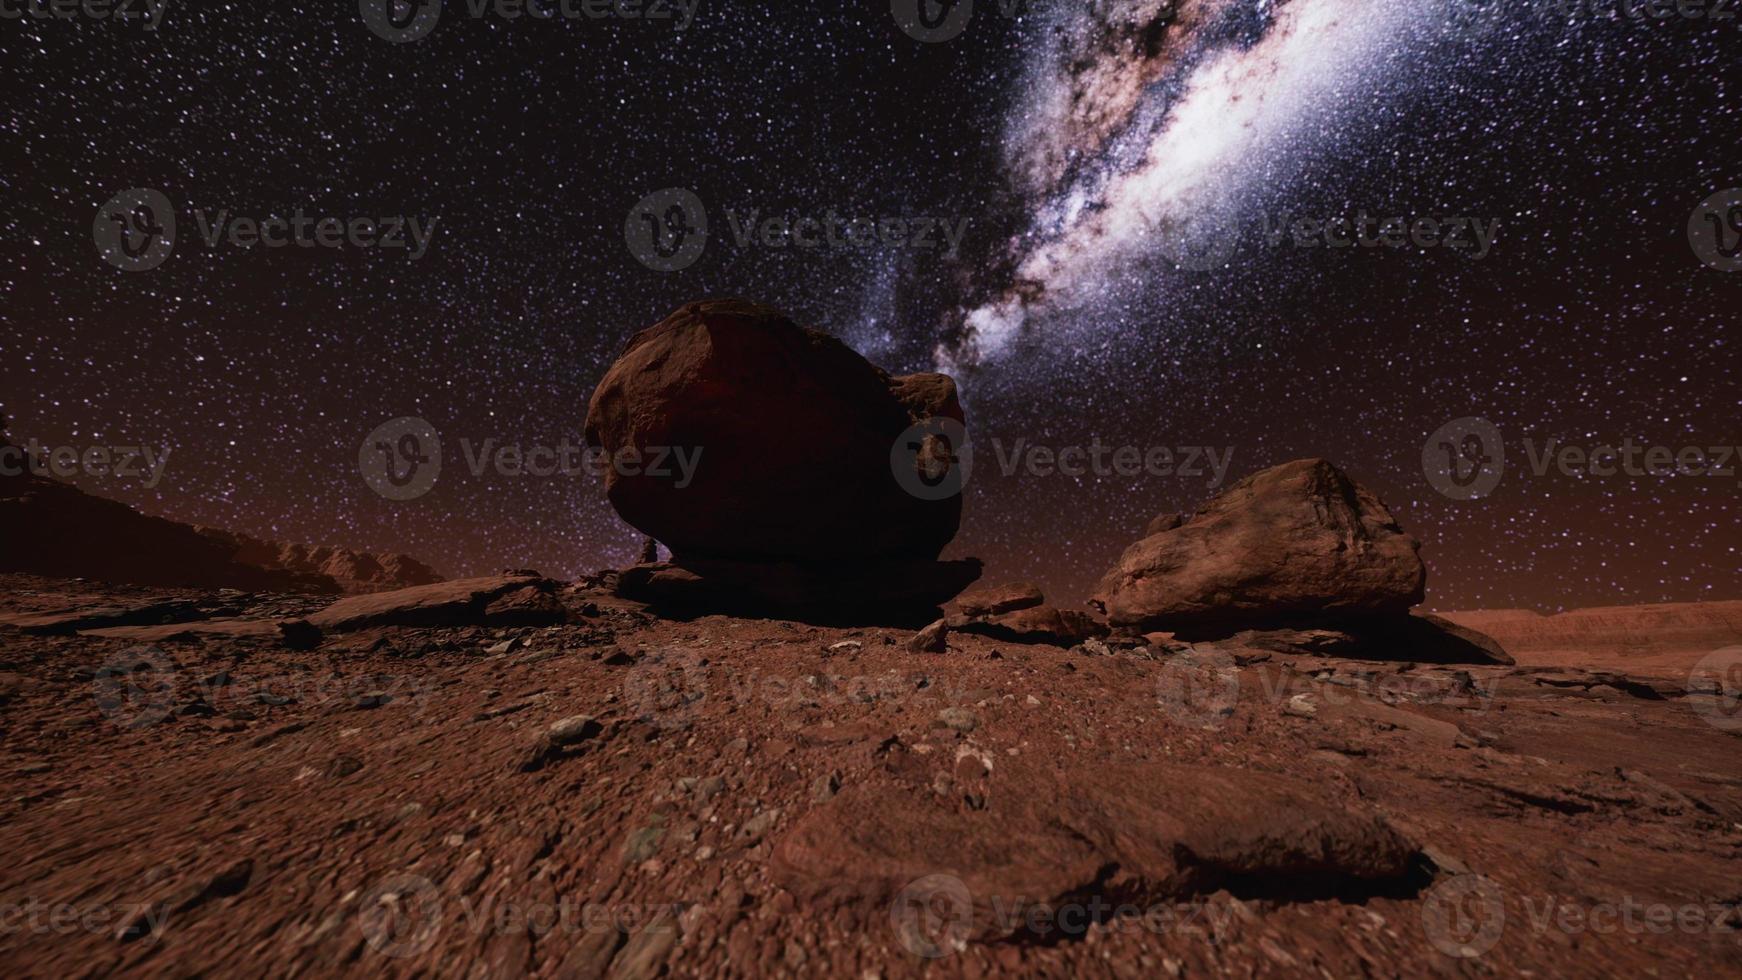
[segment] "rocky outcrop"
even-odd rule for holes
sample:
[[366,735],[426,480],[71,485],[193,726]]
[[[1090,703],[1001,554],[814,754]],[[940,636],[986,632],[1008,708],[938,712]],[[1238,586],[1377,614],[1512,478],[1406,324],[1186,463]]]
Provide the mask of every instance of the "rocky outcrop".
[[[234,532],[188,524],[143,514],[124,504],[88,494],[74,486],[13,465],[0,467],[0,528],[6,544],[0,548],[0,571],[131,584],[326,594],[349,594],[387,590],[442,581],[440,574],[417,560],[402,554],[379,555],[334,548],[268,542]],[[11,448],[0,431],[0,447]]]
[[1159,529],[1131,546],[1101,582],[1094,602],[1114,625],[1138,631],[1196,629],[1294,621],[1316,618],[1402,614],[1422,600],[1426,578],[1417,541],[1402,530],[1380,500],[1324,459],[1305,459],[1278,466],[1246,478],[1175,527],[1170,520],[1151,524]]
[[933,560],[956,533],[962,508],[959,495],[928,501],[907,492],[891,472],[891,451],[908,428],[927,419],[964,420],[952,379],[938,374],[892,378],[838,340],[819,331],[802,328],[774,309],[735,299],[690,304],[635,336],[598,385],[588,408],[587,443],[611,454],[674,461],[678,449],[691,454],[694,470],[685,476],[677,467],[607,467],[606,493],[621,517],[683,558],[786,561]]
[[7,543],[0,551],[0,572],[18,572],[64,578],[80,577],[116,583],[289,592],[340,592],[337,584],[321,576],[252,565],[237,559],[234,546],[200,533],[192,526],[140,513],[123,504],[93,496],[65,483],[28,473],[0,480],[0,524]]
[[1043,593],[1035,586],[1023,582],[973,590],[958,597],[947,620],[950,628],[1015,643],[1042,644],[1067,647],[1108,635],[1107,627],[1085,613],[1046,605]]
[[1424,596],[1426,572],[1418,554],[1420,544],[1404,531],[1377,497],[1324,459],[1304,459],[1268,469],[1243,480],[1192,515],[1162,515],[1103,578],[1091,604],[1105,613],[1113,627],[1131,635],[1159,631],[1187,641],[1226,641],[1235,648],[1296,654],[1437,663],[1512,664],[1514,659],[1496,641],[1477,630],[1438,617],[1409,612]]
[[262,569],[285,572],[292,575],[330,580],[338,591],[352,595],[394,590],[442,582],[444,578],[429,566],[409,555],[398,553],[369,553],[334,547],[270,542],[222,529],[195,526],[200,533],[234,547],[236,560]]
[[936,562],[960,524],[961,495],[924,492],[949,465],[949,430],[960,432],[964,419],[953,380],[937,373],[892,377],[831,336],[799,326],[776,310],[739,299],[692,303],[633,337],[591,398],[586,426],[587,445],[603,454],[607,497],[623,519],[670,550],[671,562],[645,562],[621,576],[619,594],[673,609],[795,617],[869,614],[895,623],[917,616],[953,596],[978,576],[978,562]]
[[483,624],[509,626],[554,625],[566,619],[562,605],[554,599],[557,583],[526,575],[512,574],[444,582],[401,590],[345,598],[306,618],[309,624],[324,631],[343,631],[383,626],[416,626],[420,627]]

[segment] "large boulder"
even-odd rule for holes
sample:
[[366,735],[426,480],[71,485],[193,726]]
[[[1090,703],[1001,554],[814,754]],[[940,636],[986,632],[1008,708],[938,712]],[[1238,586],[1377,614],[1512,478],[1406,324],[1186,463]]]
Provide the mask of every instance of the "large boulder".
[[1214,629],[1404,614],[1424,598],[1425,573],[1416,539],[1404,532],[1379,499],[1324,459],[1301,459],[1254,474],[1218,496],[1183,523],[1161,522],[1158,530],[1132,545],[1102,580],[1093,601],[1114,626],[1133,631]]
[[[717,558],[748,561],[934,560],[958,530],[961,496],[926,499],[905,490],[891,467],[892,451],[910,427],[927,419],[964,421],[953,380],[938,374],[892,377],[828,334],[799,326],[772,308],[737,299],[692,303],[634,336],[600,383],[590,402],[585,434],[589,446],[642,459],[676,448],[691,454],[695,464],[687,482],[671,465],[665,475],[640,472],[639,467],[605,467],[608,499],[625,521],[667,546],[677,558]],[[913,466],[937,465],[952,447],[922,433]]]

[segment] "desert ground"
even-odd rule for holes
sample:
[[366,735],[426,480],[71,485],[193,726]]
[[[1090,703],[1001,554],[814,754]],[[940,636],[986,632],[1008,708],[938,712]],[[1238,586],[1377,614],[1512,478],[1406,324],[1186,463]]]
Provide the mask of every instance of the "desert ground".
[[918,638],[910,628],[817,626],[777,619],[661,616],[615,594],[609,578],[559,584],[526,573],[352,598],[116,586],[14,575],[0,581],[0,717],[4,724],[0,957],[12,976],[195,975],[596,976],[1322,976],[1631,974],[1700,977],[1742,972],[1742,781],[1735,705],[1690,687],[1690,671],[1723,639],[1736,643],[1736,603],[1669,609],[1684,631],[1633,664],[1620,652],[1665,627],[1665,609],[1610,610],[1552,635],[1506,630],[1507,616],[1465,614],[1514,652],[1516,665],[1436,665],[1335,658],[1152,638],[1016,643],[964,628]]

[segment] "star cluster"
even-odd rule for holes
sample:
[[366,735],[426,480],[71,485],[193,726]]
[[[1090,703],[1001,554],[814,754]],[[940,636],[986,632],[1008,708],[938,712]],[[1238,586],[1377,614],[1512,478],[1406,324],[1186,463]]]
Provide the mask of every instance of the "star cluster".
[[[15,439],[76,446],[150,443],[173,451],[159,486],[83,474],[83,488],[165,516],[282,540],[411,553],[453,575],[527,566],[566,576],[633,561],[640,541],[610,510],[595,479],[473,473],[471,457],[485,441],[529,447],[579,442],[588,395],[625,340],[681,303],[706,296],[748,295],[834,333],[892,371],[953,367],[963,387],[976,448],[962,531],[950,553],[983,557],[993,579],[1029,579],[1074,604],[1154,514],[1195,507],[1214,492],[1210,475],[1067,474],[1025,465],[1027,447],[1125,446],[1230,452],[1227,480],[1300,456],[1328,456],[1373,488],[1424,544],[1432,606],[1541,608],[1736,597],[1742,593],[1736,534],[1742,478],[1536,473],[1527,444],[1714,446],[1742,444],[1735,335],[1742,276],[1706,266],[1690,243],[1689,217],[1712,193],[1739,185],[1736,22],[1607,18],[1608,5],[1421,0],[1385,5],[1384,30],[1330,31],[1370,7],[1364,0],[1186,3],[1323,27],[1342,48],[1298,31],[1266,44],[1264,30],[1217,41],[1234,60],[1195,80],[1145,31],[1066,36],[1071,18],[1041,4],[1018,16],[984,0],[961,35],[929,44],[909,35],[884,3],[783,5],[701,0],[691,24],[645,17],[511,18],[451,0],[428,37],[397,43],[376,34],[353,3],[170,2],[158,27],[90,18],[0,20],[8,264],[0,267],[0,396]],[[807,248],[739,237],[747,216],[819,217],[967,220],[960,253],[899,243]],[[215,222],[291,215],[417,219],[433,229],[427,248],[243,246],[209,232]],[[1494,221],[1491,249],[1302,245],[1292,221],[1364,214]],[[442,478],[414,500],[387,500],[359,477],[359,446],[384,421],[423,418],[442,436]],[[1487,418],[1506,436],[1507,470],[1492,494],[1449,500],[1424,475],[1423,444],[1448,421]],[[176,248],[159,267],[128,272],[105,260],[92,228],[106,202],[131,188],[157,189],[175,206]],[[674,272],[649,268],[625,242],[636,203],[664,188],[690,188],[706,206],[710,234],[699,260]],[[1235,241],[1208,261],[1179,261],[1166,227],[1203,216],[1206,198]],[[1021,305],[986,357],[971,328],[975,310]],[[1035,275],[1066,267],[1068,290]],[[1263,137],[1233,139],[1214,120]]]

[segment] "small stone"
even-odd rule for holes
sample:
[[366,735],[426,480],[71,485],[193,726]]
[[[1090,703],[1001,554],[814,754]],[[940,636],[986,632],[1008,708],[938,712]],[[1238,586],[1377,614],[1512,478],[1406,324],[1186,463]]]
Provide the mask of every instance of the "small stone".
[[938,719],[945,727],[964,733],[972,732],[977,726],[977,720],[971,711],[965,708],[945,708],[939,712]]
[[812,783],[810,789],[811,798],[815,802],[823,802],[833,797],[841,786],[839,770],[817,777]]
[[1042,704],[1040,700],[1031,694],[1026,696],[1025,704],[1031,707],[1038,706]]
[[513,652],[523,645],[523,640],[517,636],[512,638],[499,642],[487,648],[485,652],[490,655],[505,655]]
[[947,641],[948,627],[945,620],[940,619],[916,633],[909,642],[909,650],[916,653],[942,653],[947,651],[948,647]]
[[325,775],[329,778],[343,778],[353,774],[364,768],[363,763],[354,756],[342,755],[334,758],[326,768]]
[[704,845],[695,852],[695,859],[699,861],[706,861],[712,858],[715,853],[715,849],[711,846]]
[[602,726],[590,715],[577,715],[558,720],[547,729],[546,737],[551,745],[560,747],[572,745],[591,738],[602,732]]
[[832,653],[852,653],[861,651],[863,645],[861,641],[857,640],[845,640],[830,645],[826,649]]
[[746,821],[740,830],[741,835],[747,839],[752,841],[760,839],[774,825],[781,813],[780,808],[771,808],[757,814]]
[[1303,694],[1297,694],[1290,698],[1285,704],[1283,708],[1284,713],[1297,717],[1310,718],[1317,716],[1317,709],[1309,695]]

